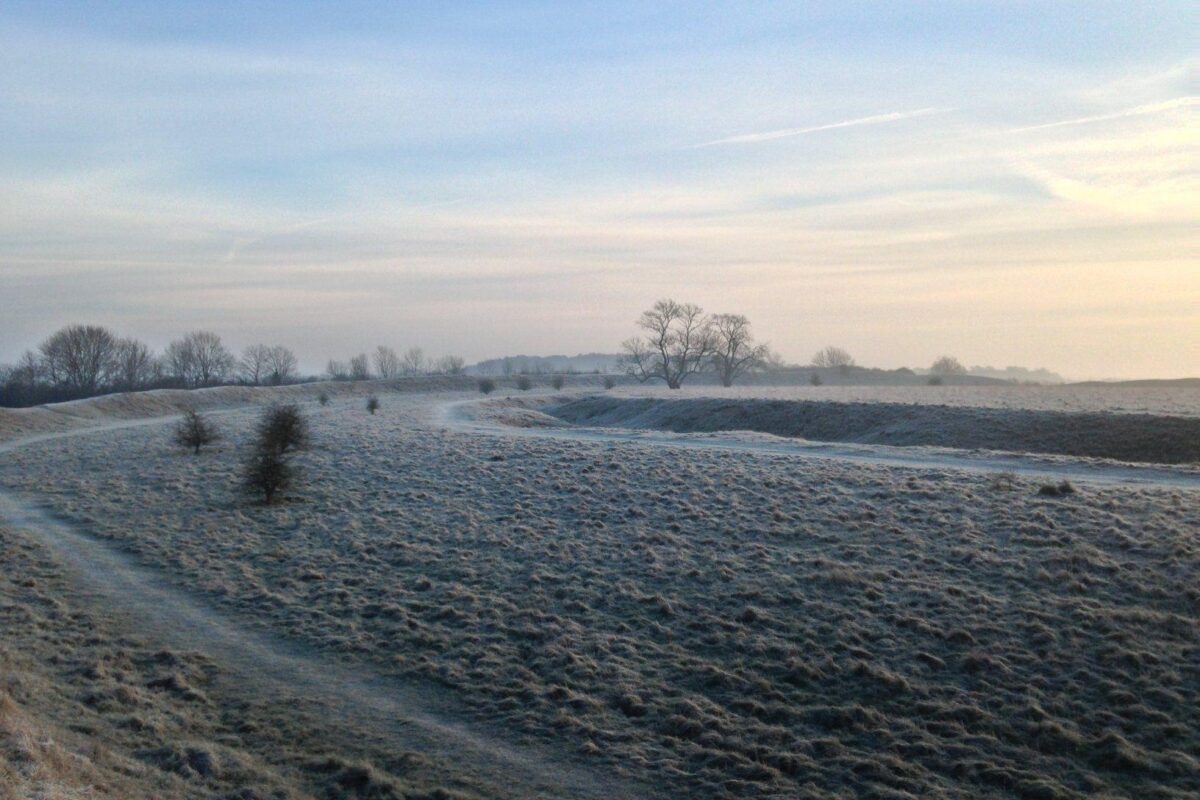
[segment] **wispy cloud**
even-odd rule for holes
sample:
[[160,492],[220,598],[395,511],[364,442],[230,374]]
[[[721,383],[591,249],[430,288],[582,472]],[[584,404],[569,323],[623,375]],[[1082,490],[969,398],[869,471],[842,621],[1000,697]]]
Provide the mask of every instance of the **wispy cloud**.
[[1200,96],[1185,96],[1158,103],[1142,105],[1113,112],[1076,118],[1030,126],[1008,129],[1005,133],[1019,133],[1108,121],[1138,116],[1151,115],[1200,105]]
[[696,148],[730,144],[744,144],[775,140],[835,129],[888,123],[938,113],[946,109],[924,108],[911,111],[893,112],[803,128],[794,128],[738,135],[719,139],[695,145]]

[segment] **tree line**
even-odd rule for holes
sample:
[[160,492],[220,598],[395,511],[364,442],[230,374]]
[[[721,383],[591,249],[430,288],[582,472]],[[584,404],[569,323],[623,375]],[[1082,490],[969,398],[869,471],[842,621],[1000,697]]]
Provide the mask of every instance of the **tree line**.
[[331,360],[326,365],[326,375],[332,380],[368,380],[374,378],[389,380],[396,378],[429,375],[461,375],[465,370],[465,361],[462,357],[450,355],[435,359],[426,356],[421,347],[411,347],[401,355],[388,346],[380,345],[372,354],[360,353],[347,361]]
[[[138,339],[121,336],[102,326],[73,324],[56,331],[35,349],[27,350],[15,365],[0,365],[0,406],[15,407],[77,399],[108,393],[163,388],[198,388],[222,385],[281,385],[306,380],[299,373],[298,361],[293,351],[284,345],[252,344],[238,354],[226,346],[218,334],[199,329],[170,342],[160,354]],[[411,348],[402,355],[381,344],[370,357],[363,353],[345,362],[330,360],[325,378],[336,380],[392,379],[403,376],[437,374],[461,375],[466,364],[458,355],[429,360],[420,348]]]
[[[714,373],[723,386],[732,386],[737,379],[751,372],[785,368],[782,359],[765,344],[756,342],[748,318],[738,314],[708,314],[698,305],[663,298],[640,316],[636,323],[642,333],[623,342],[621,364],[624,372],[640,382],[662,380],[670,389],[678,389],[689,376],[702,372]],[[811,366],[818,369],[836,369],[846,375],[857,366],[854,358],[843,348],[829,345],[813,355]],[[939,383],[946,377],[963,375],[968,372],[957,359],[944,355],[932,364],[930,383]],[[819,373],[813,372],[811,382],[816,386],[821,382]]]
[[162,353],[156,353],[145,343],[133,338],[122,337],[102,326],[73,324],[56,331],[34,350],[27,350],[15,365],[0,368],[0,406],[20,406],[88,397],[106,393],[161,388],[196,388],[234,383],[257,385],[281,385],[298,379],[298,362],[293,352],[283,345],[249,345],[239,357],[226,347],[219,335],[209,331],[193,331],[169,343]]

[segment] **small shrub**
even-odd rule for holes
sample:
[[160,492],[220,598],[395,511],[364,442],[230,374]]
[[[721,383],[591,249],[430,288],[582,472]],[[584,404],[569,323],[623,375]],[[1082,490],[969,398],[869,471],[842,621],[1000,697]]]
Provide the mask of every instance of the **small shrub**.
[[527,391],[532,387],[532,383],[528,376],[521,375],[516,380],[516,387],[522,391]]
[[610,390],[614,388],[616,384],[616,380],[611,376],[606,376],[603,381],[603,385],[606,390]]
[[188,409],[176,425],[173,436],[175,442],[182,447],[192,449],[194,454],[198,454],[202,446],[213,443],[219,439],[219,434],[215,426],[193,409]]
[[1016,487],[1017,477],[1015,473],[1010,471],[1005,471],[991,475],[989,482],[989,488],[993,491],[1013,491]]
[[560,375],[556,375],[552,378],[551,383],[552,387],[556,390],[561,390],[564,385],[564,378]]
[[934,375],[930,377],[927,382],[929,386],[942,386],[944,383],[943,377]]
[[366,404],[366,408],[372,416],[374,415],[380,407],[380,403],[377,397],[372,395],[367,398]]
[[823,384],[823,380],[818,373],[814,372],[809,376],[809,381],[812,386],[820,386]]
[[300,449],[309,443],[309,430],[307,421],[296,404],[276,405],[267,409],[258,427],[259,450],[272,450],[281,454],[289,450]]
[[496,382],[489,378],[480,378],[477,383],[479,392],[486,395],[496,390]]
[[267,505],[271,504],[277,496],[291,484],[294,476],[294,471],[283,453],[271,447],[259,446],[246,464],[243,479],[243,487],[247,493],[257,496],[261,495]]
[[1038,491],[1038,496],[1055,497],[1061,497],[1075,494],[1076,490],[1072,484],[1065,480],[1058,484],[1047,484],[1040,487]]
[[322,391],[318,397],[318,401],[323,408],[328,405],[330,401],[330,398],[327,392]]

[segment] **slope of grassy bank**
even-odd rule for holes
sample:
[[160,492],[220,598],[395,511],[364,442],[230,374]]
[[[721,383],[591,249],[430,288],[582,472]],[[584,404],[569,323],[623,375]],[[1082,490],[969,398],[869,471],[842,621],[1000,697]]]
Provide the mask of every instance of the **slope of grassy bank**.
[[739,398],[690,398],[678,399],[589,396],[546,408],[547,412],[572,424],[667,430],[680,433],[743,430],[818,441],[905,446],[931,446],[1060,455],[1170,464],[1200,463],[1200,418],[1167,416],[887,403],[833,402]]

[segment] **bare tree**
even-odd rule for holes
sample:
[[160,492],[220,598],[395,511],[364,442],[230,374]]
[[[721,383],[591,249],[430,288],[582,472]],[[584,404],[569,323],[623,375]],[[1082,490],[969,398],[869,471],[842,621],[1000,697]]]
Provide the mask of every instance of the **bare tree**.
[[118,340],[114,357],[114,382],[127,391],[139,389],[149,384],[155,377],[156,359],[147,345],[130,337]]
[[380,378],[387,380],[395,379],[400,374],[400,360],[396,353],[392,348],[380,344],[373,355],[376,372]]
[[404,374],[412,376],[423,374],[426,370],[426,361],[423,350],[419,347],[413,347],[405,352],[401,360],[401,367]]
[[241,357],[238,362],[238,371],[242,379],[252,385],[260,385],[268,371],[268,364],[271,348],[264,344],[255,344],[245,348]]
[[58,387],[82,394],[93,394],[111,379],[116,363],[117,338],[105,328],[91,325],[70,325],[51,335],[40,347],[43,368],[51,383]]
[[356,381],[365,381],[371,378],[370,368],[368,356],[364,353],[351,358],[349,367],[350,373],[350,379]]
[[8,380],[30,392],[46,382],[47,378],[44,361],[32,350],[26,350],[16,364],[9,373]]
[[164,355],[170,372],[187,386],[196,387],[213,385],[226,379],[234,368],[235,358],[225,347],[217,334],[206,331],[195,331],[169,344]]
[[282,345],[276,345],[268,349],[266,365],[267,369],[267,378],[272,385],[283,385],[293,378],[296,374],[298,362],[296,357],[290,349]]
[[199,454],[201,447],[219,440],[219,434],[215,426],[193,409],[187,409],[182,417],[176,425],[173,435],[174,441],[181,446],[193,450],[193,454]]
[[243,487],[247,493],[254,495],[262,495],[266,505],[270,505],[278,494],[287,488],[292,483],[295,473],[286,456],[275,450],[268,448],[257,448],[246,463],[243,478]]
[[748,371],[762,366],[768,361],[769,349],[766,344],[755,344],[749,321],[745,316],[730,314],[718,314],[711,318],[714,343],[712,361],[723,386],[728,387],[732,386],[735,379]]
[[837,368],[845,372],[855,365],[855,360],[846,350],[833,346],[828,346],[818,351],[813,357],[811,365],[822,368]]
[[269,448],[281,453],[304,447],[310,442],[309,423],[296,404],[285,404],[268,407],[260,421],[257,431],[259,448]]
[[458,356],[448,355],[440,358],[437,363],[437,371],[442,374],[449,375],[458,375],[462,374],[465,368],[465,362],[463,358]]
[[681,304],[669,299],[657,301],[653,308],[644,312],[636,324],[647,332],[644,337],[633,337],[622,344],[625,351],[623,361],[626,372],[641,382],[656,379],[663,379],[669,388],[678,389],[687,377],[699,371],[712,354],[714,341],[711,322],[699,306],[692,304]]
[[930,370],[932,374],[943,377],[950,376],[959,376],[967,374],[967,369],[955,358],[951,356],[942,356],[933,363]]
[[331,359],[327,362],[326,372],[332,380],[341,381],[349,379],[350,373],[349,366],[344,362]]

